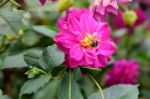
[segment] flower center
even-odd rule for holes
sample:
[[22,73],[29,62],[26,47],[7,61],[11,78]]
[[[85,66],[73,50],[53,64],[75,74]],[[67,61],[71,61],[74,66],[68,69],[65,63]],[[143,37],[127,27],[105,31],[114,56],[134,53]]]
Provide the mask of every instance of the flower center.
[[98,46],[98,41],[95,36],[96,35],[87,34],[81,41],[81,45],[86,48],[89,47],[94,47]]

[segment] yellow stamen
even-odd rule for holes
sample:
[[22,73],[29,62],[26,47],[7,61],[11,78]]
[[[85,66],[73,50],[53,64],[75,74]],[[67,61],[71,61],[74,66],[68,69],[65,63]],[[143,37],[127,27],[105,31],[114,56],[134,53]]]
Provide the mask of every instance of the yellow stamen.
[[81,44],[82,46],[87,48],[88,47],[96,47],[98,43],[98,40],[96,39],[95,35],[88,34],[85,36],[84,37],[81,42]]

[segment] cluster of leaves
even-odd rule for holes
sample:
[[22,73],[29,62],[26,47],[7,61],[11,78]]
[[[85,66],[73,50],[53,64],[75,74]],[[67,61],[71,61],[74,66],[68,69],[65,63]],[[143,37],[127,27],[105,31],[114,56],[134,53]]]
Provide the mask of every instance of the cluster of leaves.
[[[54,45],[46,48],[46,49],[40,57],[37,56],[33,53],[29,53],[25,55],[25,59],[28,64],[33,65],[40,66],[38,67],[34,67],[27,72],[29,78],[35,77],[37,75],[41,73],[42,74],[38,77],[34,79],[28,80],[30,81],[25,82],[21,89],[20,96],[20,97],[25,94],[29,94],[37,92],[39,89],[39,92],[35,94],[33,98],[36,99],[50,99],[48,98],[55,99],[68,99],[69,91],[69,86],[71,89],[71,99],[86,99],[84,98],[91,99],[101,99],[100,96],[100,92],[92,93],[88,96],[85,96],[81,93],[80,88],[82,85],[81,86],[76,82],[79,82],[84,79],[84,76],[83,78],[80,70],[86,70],[90,74],[92,74],[97,73],[96,70],[84,68],[72,70],[73,73],[71,75],[69,70],[63,66],[60,65],[64,62],[64,54],[58,50],[56,46]],[[104,89],[104,95],[105,99],[110,99],[110,97],[114,99],[137,99],[139,93],[137,87],[139,86],[135,85],[136,86],[130,85],[119,85]],[[87,86],[85,90],[88,90]],[[71,84],[70,86],[68,85]],[[40,88],[43,87],[42,89]]]

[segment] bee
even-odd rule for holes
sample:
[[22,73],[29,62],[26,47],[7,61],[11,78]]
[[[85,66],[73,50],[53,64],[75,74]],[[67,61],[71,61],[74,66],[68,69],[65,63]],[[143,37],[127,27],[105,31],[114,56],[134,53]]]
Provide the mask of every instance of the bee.
[[91,48],[92,47],[94,47],[98,46],[98,41],[96,40],[92,40],[90,43]]

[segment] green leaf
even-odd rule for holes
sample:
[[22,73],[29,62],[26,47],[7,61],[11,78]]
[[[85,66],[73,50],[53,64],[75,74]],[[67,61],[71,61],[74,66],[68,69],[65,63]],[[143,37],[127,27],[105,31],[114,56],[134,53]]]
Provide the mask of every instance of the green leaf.
[[42,35],[52,38],[54,37],[54,34],[55,36],[57,32],[51,29],[46,26],[34,26],[33,29],[35,31],[42,34]]
[[[105,99],[138,99],[138,96],[139,92],[137,87],[139,86],[135,85],[129,85],[119,84],[121,85],[116,85],[109,88],[106,88],[103,92]],[[98,92],[97,92],[93,94],[87,99],[102,99],[100,97],[100,93]]]
[[88,99],[86,98],[91,95],[92,94],[94,94],[92,93],[97,91],[97,88],[95,88],[95,83],[93,83],[93,81],[87,76],[83,76],[80,82],[80,86],[82,90],[82,91],[85,95],[86,97],[84,98]]
[[143,32],[147,32],[145,30],[146,25],[145,27],[145,23],[144,25],[141,25],[135,28],[135,32],[133,33],[132,42],[132,43],[136,44],[134,43],[138,43],[141,42],[144,38],[145,35],[143,35]]
[[32,46],[39,42],[40,38],[38,34],[32,31],[26,31],[24,34],[22,39],[23,43],[29,46]]
[[40,62],[39,60],[40,65],[46,68],[53,68],[58,66],[64,62],[64,53],[59,50],[56,45],[52,45],[54,46],[48,46],[45,51],[44,51],[42,56],[40,58]]
[[[68,95],[69,91],[68,92],[69,86],[69,75],[67,74],[65,74],[61,83],[60,89],[59,89],[58,93],[57,97],[58,95],[58,99],[68,99]],[[83,99],[83,97],[80,91],[78,84],[72,79],[71,82],[71,99]]]
[[27,64],[24,60],[23,54],[17,54],[19,55],[14,55],[5,57],[4,60],[4,61],[1,67],[0,68],[0,69],[11,68],[22,68],[27,66]]
[[48,84],[48,81],[52,78],[48,75],[44,75],[38,78],[29,80],[30,81],[25,82],[21,89],[19,97],[20,96],[21,96],[25,94],[29,94],[34,93],[44,86],[47,82]]
[[40,66],[39,61],[39,59],[42,54],[43,53],[39,50],[40,51],[36,50],[31,51],[27,52],[24,56],[24,59],[28,65],[33,66]]
[[0,99],[9,99],[11,98],[6,95],[4,95],[0,97]]
[[1,89],[0,90],[0,99],[10,99],[7,95],[3,95],[3,93]]
[[73,78],[74,80],[78,81],[82,78],[81,74],[82,75],[80,68],[77,68],[73,70]]
[[[147,39],[144,39],[142,46],[143,49],[146,50],[146,54],[149,58],[150,56],[150,45],[149,47],[150,42],[150,38],[145,38]],[[145,57],[144,56],[144,58],[145,58]],[[143,60],[142,59],[142,61],[143,61]]]
[[55,97],[57,97],[57,93],[59,86],[60,88],[61,79],[58,79],[50,81],[47,85],[35,94],[34,99],[56,99],[54,98],[58,99]]
[[117,37],[121,37],[125,35],[128,31],[126,28],[122,28],[124,29],[120,29],[116,31],[114,31],[113,36]]
[[0,31],[1,29],[0,34],[4,35],[9,34],[10,34],[14,36],[16,36],[16,35],[19,31],[22,26],[22,21],[21,20],[23,16],[22,13],[22,11],[18,10],[14,10],[10,9],[12,10],[6,8],[2,8],[1,10],[0,8],[0,16],[3,20],[0,24]]
[[49,26],[48,28],[56,32],[57,34],[59,31],[59,29],[58,28],[53,26]]
[[4,95],[3,94],[2,90],[0,88],[0,96]]

